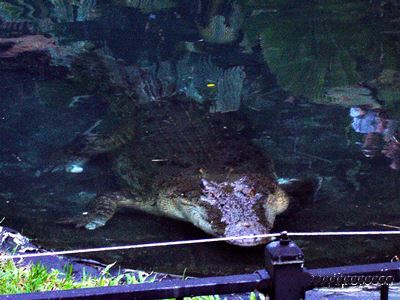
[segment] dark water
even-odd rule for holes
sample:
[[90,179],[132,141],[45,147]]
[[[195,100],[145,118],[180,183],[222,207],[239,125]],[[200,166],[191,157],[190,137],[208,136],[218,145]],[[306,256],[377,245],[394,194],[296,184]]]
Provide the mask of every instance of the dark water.
[[[116,99],[122,90],[134,90],[134,81],[125,80],[120,65],[147,71],[138,76],[148,83],[142,101],[169,96],[178,89],[196,101],[221,98],[232,100],[231,106],[247,120],[249,142],[254,142],[273,157],[278,177],[319,177],[322,184],[315,201],[310,201],[277,218],[273,231],[344,231],[386,229],[376,223],[400,226],[400,189],[399,184],[400,152],[398,144],[397,120],[400,115],[400,52],[400,4],[396,1],[310,1],[306,6],[300,1],[210,1],[93,1],[44,1],[0,1],[0,217],[4,219],[2,225],[15,228],[43,247],[54,249],[70,249],[204,238],[209,236],[189,224],[133,211],[120,212],[105,226],[92,232],[54,223],[58,218],[79,214],[96,194],[118,189],[119,184],[106,155],[93,159],[83,173],[39,173],[61,148],[100,119],[104,119],[103,129],[112,128],[122,116],[109,111],[110,99]],[[263,247],[242,248],[220,243],[212,244],[105,253],[91,256],[109,263],[116,261],[125,267],[181,274],[222,274],[253,271],[263,266]],[[386,261],[399,254],[399,237],[330,238],[296,239],[305,253],[307,267]],[[239,66],[247,75],[239,92],[240,105],[233,103],[234,96],[211,89],[219,84],[220,71]],[[8,45],[9,39],[34,36],[40,50],[31,41],[22,52]],[[92,67],[105,56],[108,60],[107,72]],[[225,16],[225,23],[218,25],[216,16]],[[225,104],[218,107],[223,113],[230,108]],[[38,42],[38,34],[50,40]],[[166,72],[162,65],[175,70]],[[191,77],[184,74],[194,69]]]

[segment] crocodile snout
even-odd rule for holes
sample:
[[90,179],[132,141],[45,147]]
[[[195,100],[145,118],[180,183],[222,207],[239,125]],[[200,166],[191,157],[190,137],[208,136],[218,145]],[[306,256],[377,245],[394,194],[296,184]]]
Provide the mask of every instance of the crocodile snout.
[[246,247],[250,247],[259,245],[264,244],[269,241],[269,238],[262,236],[269,233],[269,230],[259,222],[254,222],[254,223],[247,221],[243,221],[227,227],[225,233],[227,237],[244,237],[242,238],[228,241],[228,243],[239,246]]

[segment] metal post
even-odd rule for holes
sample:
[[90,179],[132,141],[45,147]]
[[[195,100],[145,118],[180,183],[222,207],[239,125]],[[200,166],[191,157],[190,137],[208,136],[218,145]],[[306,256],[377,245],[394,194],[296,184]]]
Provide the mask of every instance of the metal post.
[[380,294],[380,299],[383,300],[388,300],[389,292],[389,285],[385,284],[383,285],[381,285]]
[[270,242],[266,247],[265,251],[266,259],[266,268],[272,278],[269,294],[272,300],[296,300],[305,298],[305,289],[309,284],[311,280],[311,276],[307,272],[303,272],[304,255],[300,248],[294,243],[288,239],[287,232],[282,232],[279,240]]

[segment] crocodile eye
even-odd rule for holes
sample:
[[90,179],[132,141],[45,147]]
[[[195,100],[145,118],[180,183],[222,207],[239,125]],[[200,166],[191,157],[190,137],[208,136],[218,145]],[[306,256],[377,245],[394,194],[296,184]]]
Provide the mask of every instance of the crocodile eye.
[[227,193],[232,193],[233,191],[233,187],[229,185],[228,185],[224,187],[224,192]]

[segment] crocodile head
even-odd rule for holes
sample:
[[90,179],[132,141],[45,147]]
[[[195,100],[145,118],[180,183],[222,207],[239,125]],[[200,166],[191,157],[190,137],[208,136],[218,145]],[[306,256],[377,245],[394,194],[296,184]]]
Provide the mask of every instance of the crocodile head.
[[[209,232],[218,237],[225,237],[252,236],[268,234],[273,225],[276,215],[282,212],[288,207],[289,199],[285,192],[272,180],[265,180],[261,186],[259,181],[245,176],[233,181],[225,181],[219,183],[202,179],[202,194],[199,201],[206,207],[208,222],[210,226]],[[265,243],[270,239],[263,237],[247,237],[249,238],[237,239],[227,242],[239,246],[254,246]]]

